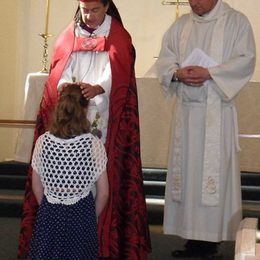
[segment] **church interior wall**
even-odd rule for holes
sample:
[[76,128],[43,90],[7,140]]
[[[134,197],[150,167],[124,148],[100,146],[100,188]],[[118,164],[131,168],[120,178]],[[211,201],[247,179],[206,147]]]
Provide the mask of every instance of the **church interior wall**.
[[[156,80],[144,78],[144,74],[155,61],[160,49],[161,40],[164,33],[176,17],[175,6],[169,5],[161,5],[162,1],[148,0],[132,0],[130,5],[127,0],[114,0],[122,17],[125,26],[132,36],[133,42],[137,52],[136,69],[140,115],[142,163],[146,167],[167,167],[168,148],[170,135],[173,101],[165,99]],[[27,74],[33,72],[39,72],[43,67],[42,61],[43,49],[43,39],[38,35],[44,32],[45,20],[45,0],[1,0],[0,5],[1,14],[0,19],[0,27],[1,31],[0,46],[1,50],[0,55],[1,64],[0,75],[1,79],[0,112],[0,119],[23,119],[24,85]],[[236,100],[238,111],[240,133],[250,135],[260,135],[260,105],[259,101],[260,93],[260,61],[259,57],[260,35],[260,4],[259,0],[246,1],[242,0],[226,0],[230,5],[246,14],[252,25],[254,31],[258,53],[256,69],[251,81],[239,95]],[[52,35],[48,40],[49,60],[52,53],[52,48],[57,36],[71,20],[77,7],[77,0],[50,0],[49,31]],[[241,138],[241,170],[260,171],[260,163],[255,160],[260,157],[260,139],[254,138]],[[17,129],[13,128],[0,127],[0,161],[12,159],[16,143]],[[189,6],[181,6],[179,15],[189,12]]]

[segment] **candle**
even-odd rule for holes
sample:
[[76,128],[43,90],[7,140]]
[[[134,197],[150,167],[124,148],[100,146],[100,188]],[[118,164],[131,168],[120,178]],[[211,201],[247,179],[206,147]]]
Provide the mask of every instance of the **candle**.
[[48,31],[49,17],[50,0],[46,0],[46,6],[45,21],[45,36],[48,36]]

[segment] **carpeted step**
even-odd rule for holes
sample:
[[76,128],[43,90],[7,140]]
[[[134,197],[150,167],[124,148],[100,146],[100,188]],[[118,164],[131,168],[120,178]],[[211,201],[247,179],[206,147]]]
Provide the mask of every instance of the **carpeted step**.
[[[20,216],[23,198],[24,189],[27,176],[28,168],[29,164],[12,161],[7,162],[0,162],[0,216],[2,214],[8,216]],[[158,224],[156,222],[162,223],[165,187],[166,179],[167,169],[148,168],[143,168],[144,187],[148,210],[149,219],[150,219],[152,223]],[[255,217],[260,215],[260,173],[251,173],[243,172],[241,174],[242,192],[242,196],[244,208],[243,212],[245,216]]]
[[[152,197],[153,196],[157,196],[163,198],[164,198],[167,169],[161,169],[143,168],[144,186],[146,196]],[[253,201],[259,201],[260,203],[260,173],[256,173],[242,172],[241,175],[242,200]]]
[[241,185],[244,186],[256,186],[260,187],[260,173],[250,172],[241,172]]
[[28,171],[29,164],[27,163],[20,162],[14,161],[2,161],[4,162],[0,162],[0,175],[7,175],[5,174],[11,175],[26,176]]
[[[163,223],[163,217],[164,197],[167,169],[157,169],[143,168],[144,186],[148,211],[149,223],[155,225],[159,225]],[[242,192],[243,208],[243,217],[255,217],[260,218],[260,173],[252,173],[243,172],[241,175]]]
[[10,189],[14,190],[16,189],[20,190],[24,190],[28,171],[29,164],[20,162],[12,161],[7,161],[3,162],[0,162],[0,189]]
[[24,190],[26,181],[26,176],[17,175],[5,174],[1,174],[0,177],[0,189],[13,189]]
[[20,190],[5,190],[1,189],[0,192],[0,217],[21,217],[22,210],[22,206],[24,194],[24,191]]

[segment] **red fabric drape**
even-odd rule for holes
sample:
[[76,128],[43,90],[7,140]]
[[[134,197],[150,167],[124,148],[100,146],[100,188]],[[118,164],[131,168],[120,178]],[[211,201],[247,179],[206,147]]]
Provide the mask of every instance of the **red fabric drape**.
[[[99,218],[98,229],[100,248],[100,256],[112,259],[146,259],[151,247],[145,200],[143,189],[143,182],[141,169],[139,123],[138,108],[137,91],[134,72],[134,67],[135,55],[130,36],[119,23],[113,18],[110,33],[107,39],[105,49],[109,55],[111,65],[112,77],[112,85],[110,97],[109,119],[108,123],[107,138],[105,145],[108,157],[108,163],[107,167],[110,192],[109,203]],[[45,132],[49,122],[50,114],[54,107],[57,101],[57,84],[68,59],[73,49],[74,35],[74,22],[68,26],[68,27],[60,36],[57,41],[54,48],[49,77],[46,82],[38,116],[34,139],[34,144],[39,135]],[[18,252],[18,258],[26,258],[28,251],[35,216],[38,206],[32,191],[31,180],[31,175],[32,171],[30,167],[28,172],[28,176],[26,184]]]

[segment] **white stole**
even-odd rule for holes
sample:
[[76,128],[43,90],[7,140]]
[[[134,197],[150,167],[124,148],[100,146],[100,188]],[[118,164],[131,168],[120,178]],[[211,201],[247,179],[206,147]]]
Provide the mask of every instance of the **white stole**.
[[[203,205],[210,206],[217,206],[219,203],[219,187],[220,165],[220,152],[221,130],[221,99],[217,92],[210,86],[208,88],[207,106],[206,115],[204,157],[203,163],[202,196],[201,201]],[[174,137],[174,143],[172,157],[173,160],[171,165],[172,169],[172,197],[174,201],[181,201],[182,173],[181,175],[182,169],[182,144],[181,140],[182,130],[182,86],[180,86],[180,98],[178,98],[176,106],[176,113]],[[210,52],[210,57],[215,60],[218,64],[222,63],[225,24],[227,16],[225,16],[218,19],[215,24],[212,36]],[[185,25],[182,32],[180,42],[180,61],[183,62],[185,55],[188,39],[191,32],[193,21],[191,16]]]

